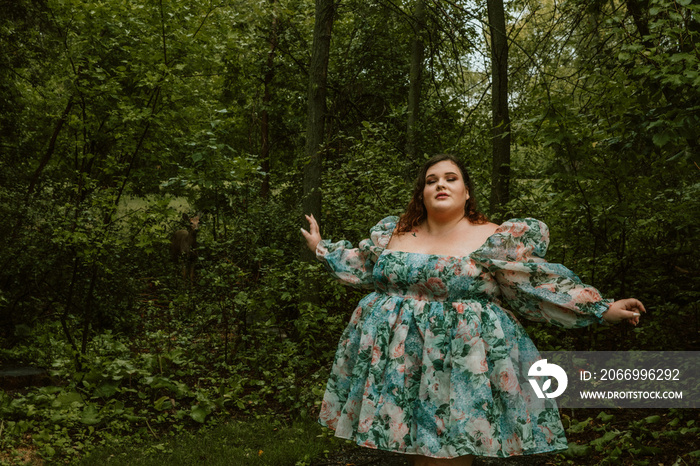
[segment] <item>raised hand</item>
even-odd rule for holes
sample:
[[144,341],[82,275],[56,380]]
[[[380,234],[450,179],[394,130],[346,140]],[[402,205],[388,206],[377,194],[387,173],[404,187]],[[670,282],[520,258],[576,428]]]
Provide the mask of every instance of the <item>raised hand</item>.
[[309,232],[301,227],[301,232],[305,239],[307,243],[307,247],[313,252],[315,252],[318,244],[321,240],[320,229],[318,224],[316,220],[313,215],[304,215],[309,223]]

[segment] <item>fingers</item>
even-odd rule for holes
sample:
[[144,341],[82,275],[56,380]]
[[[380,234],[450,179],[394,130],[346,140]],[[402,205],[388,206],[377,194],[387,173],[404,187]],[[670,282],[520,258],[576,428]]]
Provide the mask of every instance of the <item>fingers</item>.
[[637,312],[646,313],[646,310],[644,306],[639,300],[630,297],[630,301],[632,301],[632,306]]
[[310,227],[309,228],[310,233],[313,234],[317,232],[319,232],[319,227],[318,223],[314,217],[313,214],[309,215],[305,214],[305,218],[309,223]]
[[622,315],[622,320],[625,320],[629,323],[635,326],[639,323],[640,315],[638,312],[632,311],[623,311],[625,310],[621,311]]
[[610,313],[607,320],[612,323],[618,323],[622,321],[625,321],[635,326],[639,324],[641,313],[645,313],[646,310],[641,302],[634,298],[626,298],[612,303],[610,307]]
[[634,298],[628,298],[624,303],[624,311],[627,316],[627,322],[635,326],[639,324],[640,318],[641,313],[646,313],[646,310],[643,304],[638,300]]
[[317,236],[313,231],[308,231],[303,228],[300,229],[301,233],[307,241],[310,240],[311,240]]
[[320,229],[318,223],[314,217],[313,214],[309,215],[305,214],[305,218],[309,223],[309,229],[307,230],[303,228],[300,229],[301,233],[305,239],[308,247],[311,251],[315,251],[317,246],[321,240]]
[[643,305],[640,301],[634,298],[629,298],[623,301],[623,311],[626,316],[625,320],[629,323],[635,326],[639,324],[640,318],[641,313],[646,313],[646,310]]

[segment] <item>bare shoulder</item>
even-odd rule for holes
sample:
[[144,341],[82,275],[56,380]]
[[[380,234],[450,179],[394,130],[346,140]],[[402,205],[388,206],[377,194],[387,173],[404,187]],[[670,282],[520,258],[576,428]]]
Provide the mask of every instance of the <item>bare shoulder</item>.
[[487,236],[489,236],[493,235],[500,226],[496,224],[491,222],[487,222],[487,223],[479,225],[478,226],[481,232]]
[[406,245],[411,243],[416,236],[416,231],[415,229],[408,232],[400,232],[397,226],[394,230],[387,246],[390,249],[400,249]]
[[483,224],[472,224],[469,228],[469,235],[475,240],[480,243],[484,242],[496,232],[500,225],[494,223],[488,222]]

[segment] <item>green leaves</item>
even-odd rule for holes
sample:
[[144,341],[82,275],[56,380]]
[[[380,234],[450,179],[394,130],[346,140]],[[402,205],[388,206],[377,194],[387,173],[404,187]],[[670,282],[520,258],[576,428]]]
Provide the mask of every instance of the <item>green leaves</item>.
[[652,139],[654,144],[659,147],[663,147],[664,146],[673,139],[673,135],[671,133],[667,132],[661,132],[663,133],[658,133],[653,136]]
[[98,408],[94,403],[90,403],[85,406],[82,412],[80,420],[83,424],[90,425],[95,425],[99,423],[102,419],[99,415]]
[[190,415],[192,419],[199,423],[204,423],[206,418],[210,413],[210,411],[206,409],[199,405],[194,405],[191,409]]
[[[692,449],[695,442],[690,436],[690,431],[683,431],[681,425],[692,426],[696,422],[693,418],[683,423],[682,418],[687,416],[691,418],[696,416],[689,410],[657,410],[658,414],[646,415],[649,410],[622,410],[614,416],[601,411],[595,419],[589,418],[584,421],[569,420],[568,416],[563,416],[565,422],[570,424],[567,433],[569,440],[569,449],[563,453],[563,457],[575,460],[584,456],[602,464],[618,464],[630,460],[637,462],[645,462],[655,455],[673,453],[673,462],[680,458],[692,458],[694,454]],[[682,444],[690,441],[690,446]]]
[[68,407],[83,405],[84,403],[84,397],[80,394],[76,392],[65,392],[58,395],[52,404],[53,407],[57,407],[70,408]]
[[587,445],[580,445],[573,443],[568,443],[568,449],[564,453],[565,456],[573,458],[580,457],[589,456],[591,451],[591,447]]

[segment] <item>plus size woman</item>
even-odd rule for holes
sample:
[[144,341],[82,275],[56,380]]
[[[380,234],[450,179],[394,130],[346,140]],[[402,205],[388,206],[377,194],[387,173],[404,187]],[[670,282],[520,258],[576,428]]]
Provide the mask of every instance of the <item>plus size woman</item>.
[[636,326],[644,307],[637,299],[607,300],[564,266],[543,260],[550,239],[546,224],[532,218],[512,219],[500,225],[493,224],[477,211],[468,174],[457,158],[440,154],[427,161],[417,179],[412,199],[402,217],[385,217],[370,230],[370,237],[354,248],[346,241],[335,242],[321,239],[318,222],[308,215],[309,231],[301,229],[308,245],[334,276],[349,285],[372,290],[359,302],[340,340],[318,420],[342,438],[354,439],[359,445],[411,455],[415,465],[470,465],[475,456],[503,457],[556,451],[568,448],[555,401],[536,398],[527,379],[528,370],[540,355],[517,318],[521,317],[564,327],[579,327],[594,323],[627,321]]

